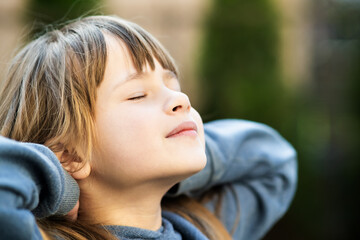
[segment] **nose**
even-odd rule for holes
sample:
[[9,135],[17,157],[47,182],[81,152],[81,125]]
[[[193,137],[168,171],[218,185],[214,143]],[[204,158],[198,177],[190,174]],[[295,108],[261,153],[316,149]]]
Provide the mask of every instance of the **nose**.
[[176,91],[172,91],[172,92],[165,104],[165,110],[167,114],[174,114],[182,112],[189,112],[191,108],[190,100],[189,99],[187,95],[181,92]]

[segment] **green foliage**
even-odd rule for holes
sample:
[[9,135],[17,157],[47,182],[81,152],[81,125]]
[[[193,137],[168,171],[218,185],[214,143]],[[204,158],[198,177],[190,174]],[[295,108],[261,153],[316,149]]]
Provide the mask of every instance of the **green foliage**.
[[267,239],[354,239],[358,218],[360,195],[356,189],[360,179],[359,170],[360,101],[359,97],[360,83],[360,3],[347,4],[339,0],[330,5],[327,0],[313,1],[312,14],[314,35],[312,45],[310,74],[312,78],[308,86],[291,92],[282,85],[283,80],[280,72],[279,56],[278,19],[271,0],[214,0],[214,8],[208,18],[199,69],[199,76],[205,97],[203,109],[200,111],[205,121],[230,117],[248,119],[266,123],[275,128],[293,144],[298,152],[299,166],[299,182],[295,199],[290,210],[272,234],[268,234]]
[[203,44],[203,52],[200,62],[199,74],[206,97],[204,109],[202,109],[203,114],[212,118],[235,117],[251,119],[277,125],[279,115],[283,115],[285,97],[279,72],[278,49],[279,42],[277,28],[277,15],[269,0],[244,0],[240,1],[232,0],[215,0],[214,6],[206,24],[206,36]]

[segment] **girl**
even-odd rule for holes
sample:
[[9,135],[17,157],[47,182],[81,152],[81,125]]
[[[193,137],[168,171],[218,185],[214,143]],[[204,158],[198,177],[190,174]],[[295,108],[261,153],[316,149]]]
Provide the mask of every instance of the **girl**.
[[238,239],[260,239],[286,211],[294,195],[296,183],[296,154],[292,147],[277,133],[269,127],[248,121],[234,120],[217,121],[203,125],[200,116],[191,106],[188,98],[180,89],[177,70],[173,60],[159,42],[139,26],[116,17],[94,16],[75,21],[58,30],[51,31],[28,44],[14,58],[0,96],[0,133],[7,138],[0,137],[0,239]]

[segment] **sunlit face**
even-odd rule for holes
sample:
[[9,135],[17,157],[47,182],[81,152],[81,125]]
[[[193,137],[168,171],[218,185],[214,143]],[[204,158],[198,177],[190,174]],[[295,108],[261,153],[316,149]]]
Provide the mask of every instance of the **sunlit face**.
[[199,171],[205,166],[206,162],[203,126],[200,116],[191,106],[188,97],[180,91],[180,86],[177,78],[173,73],[165,69],[156,61],[156,66],[153,71],[148,65],[143,72],[138,74],[132,63],[130,56],[125,44],[107,34],[106,39],[108,50],[108,59],[104,79],[98,89],[97,94],[95,117],[95,124],[97,136],[97,145],[92,162],[92,173],[107,184],[115,186],[133,186],[154,181],[180,180]]

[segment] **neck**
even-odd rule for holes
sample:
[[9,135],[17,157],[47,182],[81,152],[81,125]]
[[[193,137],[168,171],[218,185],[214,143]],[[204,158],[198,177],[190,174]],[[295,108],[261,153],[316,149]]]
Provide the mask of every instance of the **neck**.
[[[162,198],[171,186],[161,186],[154,184],[145,184],[138,186],[127,187],[114,190],[113,188],[92,182],[90,183],[92,184],[79,182],[81,190],[79,219],[95,224],[110,225],[117,225],[128,226],[152,230],[158,230],[161,226],[162,221],[161,212],[161,200]],[[88,184],[88,188],[84,186]]]

